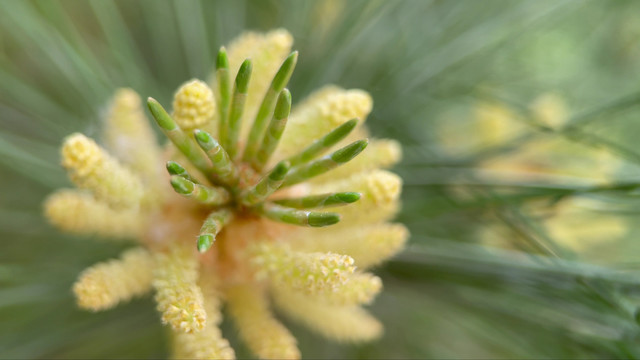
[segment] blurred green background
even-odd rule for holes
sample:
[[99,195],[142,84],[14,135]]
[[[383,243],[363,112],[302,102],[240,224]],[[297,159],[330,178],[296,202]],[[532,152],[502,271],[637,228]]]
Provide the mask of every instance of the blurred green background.
[[[385,290],[370,309],[386,326],[386,335],[378,342],[360,345],[330,343],[289,322],[306,358],[640,358],[639,271],[640,153],[636,143],[640,132],[640,3],[632,1],[254,1],[0,1],[0,354],[0,358],[155,358],[168,356],[167,338],[149,297],[95,315],[76,309],[70,287],[82,268],[117,255],[126,246],[61,234],[44,221],[40,206],[46,194],[69,183],[58,161],[61,138],[75,130],[96,137],[102,108],[116,88],[126,86],[166,104],[177,86],[192,77],[207,79],[216,50],[244,30],[267,30],[283,26],[293,34],[300,59],[290,85],[295,102],[326,83],[370,91],[375,107],[368,121],[373,136],[398,139],[404,146],[404,161],[394,169],[404,177],[403,210],[399,218],[413,233],[407,250],[376,271],[384,278]],[[249,356],[226,322],[223,330],[241,356]],[[548,93],[554,101],[538,102]]]

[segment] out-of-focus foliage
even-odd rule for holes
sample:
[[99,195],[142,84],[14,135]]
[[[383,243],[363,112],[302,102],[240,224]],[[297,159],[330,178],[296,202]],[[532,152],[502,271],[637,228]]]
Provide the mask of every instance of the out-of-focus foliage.
[[[431,357],[514,358],[638,357],[640,328],[637,322],[640,244],[638,238],[640,152],[637,148],[640,89],[640,3],[628,1],[591,2],[571,1],[201,1],[4,1],[0,2],[0,320],[0,358],[163,357],[167,351],[158,316],[147,298],[108,312],[92,314],[77,310],[69,290],[81,268],[114,256],[127,246],[62,235],[43,221],[41,200],[54,189],[69,184],[59,164],[58,146],[65,135],[78,130],[96,136],[102,107],[117,87],[127,86],[167,104],[174,88],[189,78],[208,78],[217,48],[245,29],[266,30],[283,26],[293,33],[300,58],[291,86],[295,104],[313,89],[329,83],[365,89],[373,95],[374,109],[368,121],[374,135],[401,140],[406,160],[396,170],[405,178],[404,207],[400,218],[413,232],[409,249],[377,272],[384,278],[386,290],[371,308],[388,329],[380,342],[362,345],[333,345],[292,325],[306,357],[419,358]],[[560,101],[562,109],[552,102],[536,102],[550,93]],[[229,325],[223,324],[233,344],[238,344]]]

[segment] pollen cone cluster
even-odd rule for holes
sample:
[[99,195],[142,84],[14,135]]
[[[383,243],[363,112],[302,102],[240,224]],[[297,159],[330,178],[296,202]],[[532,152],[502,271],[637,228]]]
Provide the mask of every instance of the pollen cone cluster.
[[295,338],[278,319],[271,308],[279,307],[283,314],[329,338],[341,341],[366,341],[381,336],[383,326],[361,307],[371,302],[382,288],[381,279],[366,271],[401,250],[409,234],[402,225],[389,223],[399,207],[401,178],[381,168],[391,166],[400,159],[400,146],[392,140],[369,140],[360,138],[367,133],[362,125],[372,108],[372,100],[366,92],[329,86],[314,93],[292,110],[292,96],[286,86],[297,62],[298,52],[291,53],[292,36],[283,29],[264,34],[247,32],[234,41],[228,51],[221,47],[210,84],[192,79],[178,88],[170,112],[151,97],[147,101],[149,112],[169,141],[164,147],[156,144],[139,95],[130,89],[118,89],[105,115],[103,146],[79,133],[67,137],[62,148],[62,161],[77,189],[64,189],[53,194],[45,201],[45,212],[52,224],[74,234],[135,241],[138,245],[124,253],[121,258],[95,265],[84,271],[73,288],[80,307],[94,311],[105,310],[154,290],[161,321],[172,328],[174,352],[176,358],[233,358],[235,353],[217,326],[221,320],[221,305],[225,303],[241,337],[257,357],[267,359],[300,358]]

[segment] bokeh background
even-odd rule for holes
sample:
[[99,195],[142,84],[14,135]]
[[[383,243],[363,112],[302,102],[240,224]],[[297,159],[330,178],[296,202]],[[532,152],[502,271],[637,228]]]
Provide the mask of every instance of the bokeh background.
[[[640,261],[640,192],[640,122],[640,3],[632,1],[359,1],[4,1],[0,3],[0,358],[166,358],[168,344],[151,299],[146,297],[103,313],[93,314],[76,309],[70,288],[80,271],[93,263],[116,256],[126,245],[64,235],[45,223],[40,205],[48,193],[69,183],[59,163],[59,146],[64,136],[76,130],[96,137],[102,108],[116,88],[125,86],[168,103],[175,88],[192,77],[207,79],[217,49],[244,30],[266,30],[283,27],[293,33],[300,58],[290,85],[295,103],[316,88],[331,83],[348,88],[365,88],[374,98],[374,110],[367,121],[374,136],[398,139],[404,146],[404,161],[394,169],[404,177],[403,210],[398,219],[409,227],[412,234],[408,248],[376,272],[384,278],[385,290],[370,309],[387,326],[382,340],[368,344],[333,344],[289,323],[307,358],[640,358]],[[222,328],[241,356],[248,356],[228,322]]]

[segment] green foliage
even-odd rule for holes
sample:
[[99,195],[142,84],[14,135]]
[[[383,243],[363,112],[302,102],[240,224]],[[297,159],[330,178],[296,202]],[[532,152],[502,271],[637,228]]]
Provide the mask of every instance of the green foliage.
[[[411,228],[411,247],[377,272],[383,277],[386,290],[371,308],[386,326],[386,335],[378,342],[362,345],[334,345],[291,325],[305,355],[311,358],[640,358],[638,316],[640,233],[635,221],[640,211],[638,194],[640,153],[637,149],[639,102],[640,24],[636,19],[640,6],[638,2],[520,1],[244,1],[148,1],[0,1],[0,174],[0,293],[0,358],[45,358],[164,357],[167,351],[158,317],[147,298],[97,315],[77,310],[69,290],[79,271],[91,264],[116,255],[124,246],[60,234],[47,225],[41,214],[41,202],[52,189],[68,185],[59,163],[58,148],[63,137],[75,131],[95,133],[103,106],[116,87],[128,86],[167,105],[171,91],[188,78],[206,79],[219,61],[218,74],[225,66],[215,50],[245,29],[288,28],[293,34],[297,51],[280,77],[288,79],[297,59],[296,71],[288,86],[298,101],[314,89],[329,83],[368,90],[374,99],[374,109],[367,122],[373,137],[396,138],[404,147],[404,160],[395,170],[404,177],[403,210],[398,220]],[[544,141],[560,142],[583,149],[567,155],[539,152],[539,158],[559,169],[579,168],[585,176],[510,177],[486,165]],[[594,217],[585,219],[576,230],[609,217],[625,226],[621,234],[602,232],[596,244],[570,244],[549,227],[549,220],[563,220],[559,207],[579,198],[594,202]],[[478,103],[498,103],[511,109],[523,131],[499,143],[482,143],[471,125]],[[565,126],[555,127],[539,121],[530,106],[539,95],[552,91],[564,99],[570,110]],[[275,204],[264,213],[294,221],[324,225],[338,218],[332,213],[285,212]],[[592,150],[602,151],[623,164],[603,183],[589,178],[601,171],[592,164]],[[220,84],[232,115],[242,87],[234,94],[229,81]],[[190,181],[185,170],[168,163],[177,185]],[[292,166],[303,165],[327,148],[320,143]],[[266,107],[272,108],[286,81],[275,81]],[[266,115],[252,132],[258,146],[269,120]],[[201,153],[196,143],[183,144],[177,134],[173,137],[189,151]],[[444,146],[448,140],[463,146],[454,152]],[[225,139],[234,145],[238,128]],[[253,160],[258,148],[246,155]],[[209,226],[203,235],[216,232]]]

